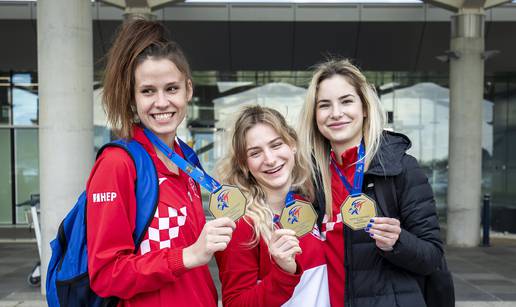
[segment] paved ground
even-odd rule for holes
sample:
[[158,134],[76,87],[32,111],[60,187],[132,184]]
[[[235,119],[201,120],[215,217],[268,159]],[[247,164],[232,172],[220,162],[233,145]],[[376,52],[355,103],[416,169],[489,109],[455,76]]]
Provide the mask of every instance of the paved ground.
[[492,239],[492,247],[483,247],[463,249],[455,248],[447,248],[447,257],[450,269],[453,273],[456,292],[456,297],[458,301],[509,301],[514,302],[512,306],[516,306],[516,240],[500,239]]
[[[516,239],[492,238],[492,247],[482,247],[461,249],[457,248],[447,248],[447,257],[450,269],[453,273],[458,307],[503,307],[516,306]],[[0,240],[0,307],[23,306],[45,306],[39,289],[28,286],[26,279],[37,259],[37,251],[35,242],[30,242],[31,233],[27,232],[26,236],[18,235],[16,240]],[[211,269],[217,283],[216,266],[212,264]],[[17,233],[24,232],[18,228]],[[0,238],[2,233],[0,228]]]

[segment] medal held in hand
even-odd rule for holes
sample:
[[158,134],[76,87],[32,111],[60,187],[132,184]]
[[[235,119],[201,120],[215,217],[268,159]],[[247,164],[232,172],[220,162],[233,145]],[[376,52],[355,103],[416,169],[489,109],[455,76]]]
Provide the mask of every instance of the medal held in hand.
[[295,231],[297,237],[301,237],[309,233],[313,230],[315,223],[317,219],[317,214],[314,209],[311,203],[305,201],[299,200],[295,200],[293,196],[293,192],[289,192],[287,196],[285,209],[283,208],[279,221],[282,228],[286,229],[290,229]]
[[159,150],[183,171],[211,193],[209,210],[215,218],[224,217],[228,217],[235,221],[244,215],[247,201],[242,192],[236,186],[222,185],[206,173],[202,167],[196,154],[192,149],[179,138],[177,140],[185,157],[183,158],[177,154],[155,135],[149,129],[145,128],[144,132],[147,137],[153,144]]
[[348,182],[337,166],[336,162],[332,160],[333,165],[342,182],[349,193],[349,195],[341,206],[341,212],[343,223],[354,230],[360,230],[365,228],[372,218],[376,217],[377,213],[376,204],[373,199],[361,192],[363,181],[365,148],[362,141],[359,147],[358,158],[354,175],[353,187]]
[[224,185],[215,192],[210,195],[209,210],[215,218],[224,217],[228,217],[234,221],[238,220],[241,217],[245,214],[246,203],[247,201],[245,197],[241,191],[235,186]]
[[372,218],[376,217],[377,214],[375,202],[369,197],[362,193],[356,196],[348,196],[341,206],[341,211],[343,222],[349,227],[354,230],[360,230],[365,228]]

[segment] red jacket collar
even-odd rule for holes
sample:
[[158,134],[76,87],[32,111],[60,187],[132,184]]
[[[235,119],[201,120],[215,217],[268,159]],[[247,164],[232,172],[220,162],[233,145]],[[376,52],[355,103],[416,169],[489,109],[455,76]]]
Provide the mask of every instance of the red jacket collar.
[[[171,175],[177,175],[172,173],[159,158],[157,155],[156,150],[153,145],[151,141],[147,138],[142,127],[138,125],[133,125],[133,139],[140,143],[150,155],[153,160],[158,172],[161,173]],[[174,143],[174,151],[184,158],[184,154],[176,140]]]
[[344,169],[348,167],[357,161],[358,157],[358,152],[359,146],[355,146],[348,149],[341,154],[342,164],[339,164],[336,158],[336,155],[334,151],[331,151],[331,157],[336,163],[337,161],[337,165],[340,169]]

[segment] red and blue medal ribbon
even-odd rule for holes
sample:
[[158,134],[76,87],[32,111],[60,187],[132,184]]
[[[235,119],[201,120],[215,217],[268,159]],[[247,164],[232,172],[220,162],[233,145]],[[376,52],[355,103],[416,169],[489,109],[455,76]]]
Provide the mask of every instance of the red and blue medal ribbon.
[[296,194],[292,191],[289,191],[286,197],[285,202],[285,207],[287,208],[293,204],[294,204],[296,200],[295,201],[294,195]]
[[337,162],[332,158],[331,163],[339,176],[342,182],[346,189],[352,197],[359,196],[362,192],[362,187],[364,174],[365,156],[365,147],[362,141],[359,146],[358,153],[358,159],[355,170],[354,175],[354,179],[353,186],[348,182],[346,178],[342,173],[337,165]]
[[199,160],[194,150],[181,140],[182,139],[177,138],[179,144],[186,160],[176,153],[152,132],[148,129],[144,127],[144,132],[147,137],[152,143],[155,146],[179,168],[211,193],[215,193],[223,186],[205,172],[201,165]]
[[[295,193],[293,191],[289,191],[285,199],[285,208],[287,208],[295,203],[296,199],[294,197]],[[273,220],[274,223],[278,223],[280,219],[280,216],[278,215],[274,215]]]

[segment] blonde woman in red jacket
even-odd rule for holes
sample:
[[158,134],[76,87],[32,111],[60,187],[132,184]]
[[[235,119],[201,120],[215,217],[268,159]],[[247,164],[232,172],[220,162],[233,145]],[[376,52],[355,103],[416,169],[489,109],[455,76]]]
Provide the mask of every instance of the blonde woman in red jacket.
[[110,147],[103,151],[96,161],[87,185],[87,233],[88,265],[91,289],[101,297],[118,297],[118,306],[217,306],[217,293],[207,265],[214,252],[223,250],[231,238],[234,223],[227,218],[217,219],[206,223],[198,184],[163,154],[150,140],[148,131],[179,155],[183,153],[176,139],[176,130],[186,116],[187,105],[191,98],[193,90],[189,65],[179,46],[163,37],[165,29],[160,23],[139,20],[123,24],[108,55],[105,73],[103,101],[109,121],[119,137],[137,141],[149,154],[154,164],[159,183],[159,197],[154,214],[139,246],[135,246],[133,235],[135,224],[136,205],[135,194],[136,171],[130,156],[122,148]]
[[240,114],[233,128],[232,145],[219,170],[219,174],[222,182],[238,186],[247,197],[246,215],[238,221],[231,241],[225,251],[216,254],[222,286],[222,297],[224,306],[329,306],[329,299],[326,262],[322,251],[323,245],[316,226],[312,232],[298,239],[294,231],[287,229],[279,229],[277,222],[280,214],[286,203],[287,194],[310,201],[314,198],[309,179],[310,171],[308,161],[304,160],[297,150],[298,142],[296,132],[287,125],[282,115],[273,109],[258,106],[246,107]]

